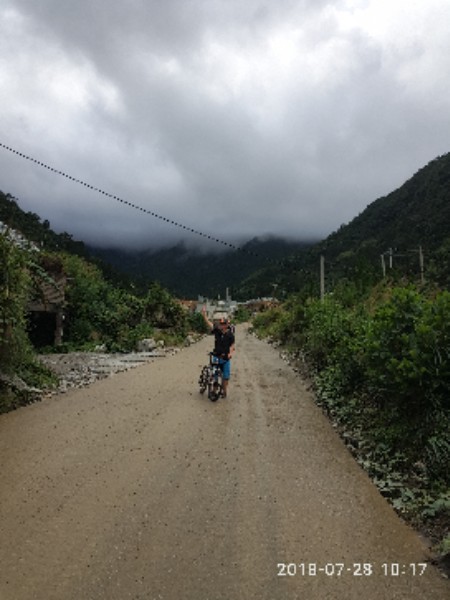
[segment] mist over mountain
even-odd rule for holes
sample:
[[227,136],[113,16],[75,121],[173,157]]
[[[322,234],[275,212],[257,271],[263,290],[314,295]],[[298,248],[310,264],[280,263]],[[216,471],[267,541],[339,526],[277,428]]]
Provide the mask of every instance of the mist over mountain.
[[[294,241],[272,236],[261,238],[256,237],[242,245],[239,250],[230,249],[208,253],[200,248],[191,248],[182,242],[170,248],[151,249],[135,252],[118,249],[107,249],[88,247],[89,253],[111,265],[116,269],[138,279],[147,281],[152,280],[158,281],[178,296],[195,299],[199,294],[211,297],[225,296],[227,286],[234,298],[240,297],[240,283],[252,274],[270,265],[279,268],[279,262],[294,254],[305,251],[313,242]],[[267,285],[266,294],[273,292],[273,288]]]
[[374,201],[350,222],[320,242],[296,241],[273,236],[256,237],[242,245],[240,250],[230,249],[210,252],[201,246],[188,246],[183,241],[169,248],[153,248],[137,251],[89,247],[66,232],[57,234],[51,229],[47,214],[43,222],[37,214],[23,211],[13,196],[0,192],[0,221],[16,229],[45,249],[52,251],[65,251],[100,260],[105,273],[110,267],[112,278],[116,271],[141,283],[143,287],[154,281],[158,281],[178,296],[195,299],[199,294],[211,297],[224,296],[227,286],[235,299],[274,295],[283,298],[292,292],[303,290],[316,294],[319,286],[319,257],[324,255],[326,266],[326,286],[329,291],[340,281],[374,282],[382,276],[381,254],[385,256],[388,270],[391,264],[400,276],[417,277],[419,270],[419,251],[423,253],[425,277],[443,287],[450,287],[450,152],[435,159],[422,168],[395,191]]

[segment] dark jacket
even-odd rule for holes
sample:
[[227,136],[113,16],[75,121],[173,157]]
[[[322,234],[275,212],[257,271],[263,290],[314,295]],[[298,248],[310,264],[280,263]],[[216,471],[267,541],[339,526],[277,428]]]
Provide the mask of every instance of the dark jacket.
[[215,337],[214,354],[227,359],[230,352],[230,348],[235,344],[235,338],[232,332],[228,329],[225,333],[218,327],[214,327],[211,332]]

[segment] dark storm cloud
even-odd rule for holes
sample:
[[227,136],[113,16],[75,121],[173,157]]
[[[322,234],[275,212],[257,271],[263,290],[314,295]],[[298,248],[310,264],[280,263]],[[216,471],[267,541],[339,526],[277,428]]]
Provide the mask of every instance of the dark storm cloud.
[[[383,0],[302,1],[226,0],[105,1],[7,0],[0,9],[2,32],[0,43],[0,107],[3,113],[0,140],[76,177],[166,217],[230,240],[270,233],[301,237],[323,237],[360,212],[369,202],[399,186],[426,162],[449,150],[450,102],[445,88],[450,68],[450,43],[445,28],[450,8],[445,0],[416,2],[414,12],[405,0],[394,3]],[[22,205],[86,241],[130,245],[173,243],[183,232],[71,183],[0,151],[0,188],[17,196]]]

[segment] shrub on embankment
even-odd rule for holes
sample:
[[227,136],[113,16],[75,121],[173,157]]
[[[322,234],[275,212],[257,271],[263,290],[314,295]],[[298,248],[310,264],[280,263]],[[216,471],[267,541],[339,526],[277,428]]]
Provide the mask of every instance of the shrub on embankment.
[[[57,379],[37,360],[36,351],[47,351],[68,352],[76,350],[92,350],[99,345],[110,351],[131,351],[136,349],[139,340],[150,337],[172,345],[182,344],[190,332],[202,332],[205,323],[200,315],[189,315],[171,294],[157,283],[152,283],[139,295],[108,281],[96,265],[80,257],[62,252],[54,253],[18,247],[5,233],[0,235],[0,413],[34,401],[40,397],[40,389],[53,385]],[[64,290],[64,341],[57,346],[45,346],[38,342],[42,338],[48,338],[48,330],[53,325],[45,320],[38,328],[29,318],[30,299],[34,298],[39,290],[39,281],[45,278],[56,285],[42,265],[58,262],[67,280]],[[38,336],[41,329],[46,335]]]
[[109,351],[134,351],[140,339],[151,337],[171,345],[181,345],[190,332],[202,332],[204,325],[202,316],[187,314],[171,293],[156,282],[151,283],[144,289],[137,293],[108,281],[97,266],[79,257],[62,253],[60,256],[69,281],[66,291],[65,324],[64,340],[66,350],[92,349],[101,344]]
[[411,287],[378,286],[366,300],[344,305],[338,296],[327,296],[324,301],[292,297],[280,308],[256,316],[252,325],[260,334],[277,339],[306,365],[316,384],[318,402],[325,408],[380,489],[401,512],[421,512],[429,517],[439,514],[447,523],[450,515],[449,473],[450,455],[450,292],[442,291],[426,294]]
[[34,401],[39,397],[39,391],[35,386],[50,385],[54,379],[49,371],[37,362],[27,334],[27,324],[26,320],[27,306],[31,288],[30,267],[30,257],[28,253],[17,247],[2,233],[0,237],[0,395],[0,413]]

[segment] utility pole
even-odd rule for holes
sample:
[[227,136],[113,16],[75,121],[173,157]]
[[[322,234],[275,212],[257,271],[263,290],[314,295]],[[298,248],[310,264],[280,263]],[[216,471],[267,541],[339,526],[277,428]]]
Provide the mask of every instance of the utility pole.
[[381,264],[382,266],[383,278],[387,277],[386,276],[386,266],[384,253],[382,253],[381,256]]
[[419,249],[419,256],[420,274],[421,282],[422,286],[425,282],[424,275],[424,259],[422,246],[420,244]]
[[325,293],[325,260],[323,255],[321,255],[320,258],[320,298],[322,302],[324,301]]

